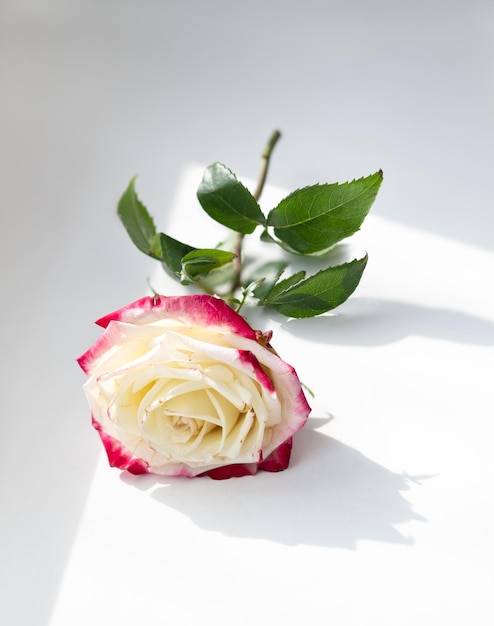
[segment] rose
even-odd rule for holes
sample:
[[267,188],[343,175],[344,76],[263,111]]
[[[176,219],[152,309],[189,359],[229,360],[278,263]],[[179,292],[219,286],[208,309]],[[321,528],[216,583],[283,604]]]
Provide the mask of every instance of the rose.
[[145,297],[97,321],[105,329],[104,333],[78,361],[88,378],[84,387],[92,414],[93,425],[99,432],[111,465],[135,474],[148,473],[171,476],[193,476],[206,474],[216,479],[253,474],[259,469],[278,472],[288,466],[293,435],[307,420],[310,410],[295,370],[278,356],[269,344],[270,334],[257,332],[221,299],[206,294],[176,297]]
[[294,369],[279,358],[269,344],[269,335],[254,331],[245,320],[222,300],[211,296],[194,296],[144,298],[99,320],[105,332],[78,361],[89,377],[84,386],[92,414],[93,425],[99,432],[111,465],[135,473],[194,476],[204,474],[217,478],[254,474],[258,468],[270,471],[284,470],[288,465],[293,434],[304,425],[310,410]]

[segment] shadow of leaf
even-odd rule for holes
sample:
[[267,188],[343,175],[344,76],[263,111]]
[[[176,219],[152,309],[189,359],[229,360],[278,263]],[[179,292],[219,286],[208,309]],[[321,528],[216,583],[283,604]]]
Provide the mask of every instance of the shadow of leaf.
[[344,304],[333,314],[307,319],[290,319],[282,322],[282,326],[298,337],[311,342],[345,345],[374,346],[388,344],[413,335],[422,336],[475,345],[494,345],[494,322],[461,312],[445,309],[430,308],[408,303],[382,299],[359,298],[355,297]]
[[415,512],[401,493],[408,490],[413,478],[395,473],[367,458],[356,450],[315,430],[324,420],[311,418],[307,426],[296,435],[291,467],[286,471],[276,474],[261,472],[253,477],[216,481],[205,478],[189,480],[180,478],[164,479],[148,476],[135,477],[122,473],[122,479],[140,489],[150,490],[151,496],[160,502],[183,513],[202,529],[219,532],[228,536],[261,539],[294,546],[301,544],[355,549],[358,541],[369,540],[407,545],[413,544],[413,539],[401,534],[395,526],[415,520],[426,521]]

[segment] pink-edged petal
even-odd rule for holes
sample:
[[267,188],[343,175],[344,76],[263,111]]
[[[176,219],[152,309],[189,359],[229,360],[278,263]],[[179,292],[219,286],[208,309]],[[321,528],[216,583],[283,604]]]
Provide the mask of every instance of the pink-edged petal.
[[105,448],[110,466],[129,471],[131,473],[135,475],[149,473],[149,467],[147,462],[132,455],[118,440],[104,432],[100,424],[93,418],[92,423],[94,427],[98,432]]
[[270,443],[264,451],[267,457],[279,446],[305,425],[311,411],[295,369],[284,361],[280,357],[261,345],[256,344],[238,336],[229,337],[230,344],[241,350],[251,351],[263,369],[267,368],[269,372],[269,377],[273,382],[282,406],[283,416],[281,422],[274,426]]
[[223,480],[235,477],[241,477],[249,475],[253,475],[257,472],[258,466],[256,463],[247,463],[243,464],[234,464],[223,466],[209,470],[197,475],[200,476],[207,476],[216,480]]
[[266,389],[271,392],[274,392],[275,388],[273,383],[271,379],[265,372],[262,368],[257,358],[251,351],[243,350],[239,350],[238,353],[239,360],[244,364],[247,364],[251,366],[255,374],[257,381]]
[[230,331],[249,339],[256,339],[256,334],[247,321],[227,305],[222,299],[207,295],[197,294],[199,295],[175,296],[161,296],[145,297],[99,319],[96,323],[105,329],[111,321],[120,321],[137,324],[143,324],[165,319],[171,319],[179,321],[187,325],[195,325],[205,327],[212,327]]
[[285,470],[288,467],[290,459],[292,446],[292,439],[291,437],[279,446],[264,460],[258,464],[259,469],[270,472],[276,472]]
[[111,324],[109,327],[105,328],[104,332],[84,354],[77,359],[78,364],[87,375],[91,375],[93,367],[92,367],[99,357],[104,355],[114,346],[122,341],[126,333],[122,328],[123,324]]
[[77,362],[85,374],[89,375],[91,370],[91,365],[97,357],[105,353],[108,349],[112,347],[113,343],[112,339],[108,333],[103,333],[87,351],[77,359]]
[[215,468],[199,474],[199,476],[207,476],[216,480],[223,480],[235,477],[239,477],[256,474],[258,470],[270,472],[277,472],[285,470],[289,464],[292,446],[292,437],[282,444],[265,459],[257,463],[233,464]]

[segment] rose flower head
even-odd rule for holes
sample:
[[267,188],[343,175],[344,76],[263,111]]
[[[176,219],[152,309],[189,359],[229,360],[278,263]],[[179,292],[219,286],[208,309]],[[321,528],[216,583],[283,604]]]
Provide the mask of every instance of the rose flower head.
[[310,410],[295,370],[278,356],[270,346],[266,336],[256,331],[221,299],[207,295],[189,295],[174,297],[157,296],[143,298],[97,321],[105,329],[103,334],[77,362],[89,377],[84,386],[91,412],[93,424],[99,433],[111,465],[135,474],[149,473],[167,476],[194,476],[206,474],[219,479],[252,474],[258,470],[279,471],[288,467],[293,434],[306,423]]

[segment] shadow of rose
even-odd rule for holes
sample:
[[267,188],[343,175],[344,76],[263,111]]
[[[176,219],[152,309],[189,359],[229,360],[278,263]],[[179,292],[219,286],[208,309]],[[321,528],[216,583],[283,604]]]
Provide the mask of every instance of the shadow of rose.
[[294,546],[299,544],[355,549],[358,541],[366,540],[408,545],[413,545],[413,538],[400,532],[396,526],[415,520],[424,521],[402,494],[410,488],[413,477],[397,474],[367,458],[356,450],[317,431],[325,419],[311,418],[305,428],[296,435],[290,469],[277,474],[259,472],[256,476],[217,481],[207,478],[193,479],[134,476],[123,472],[121,479],[139,489],[150,492],[151,497],[185,515],[200,528],[234,537],[262,539]]

